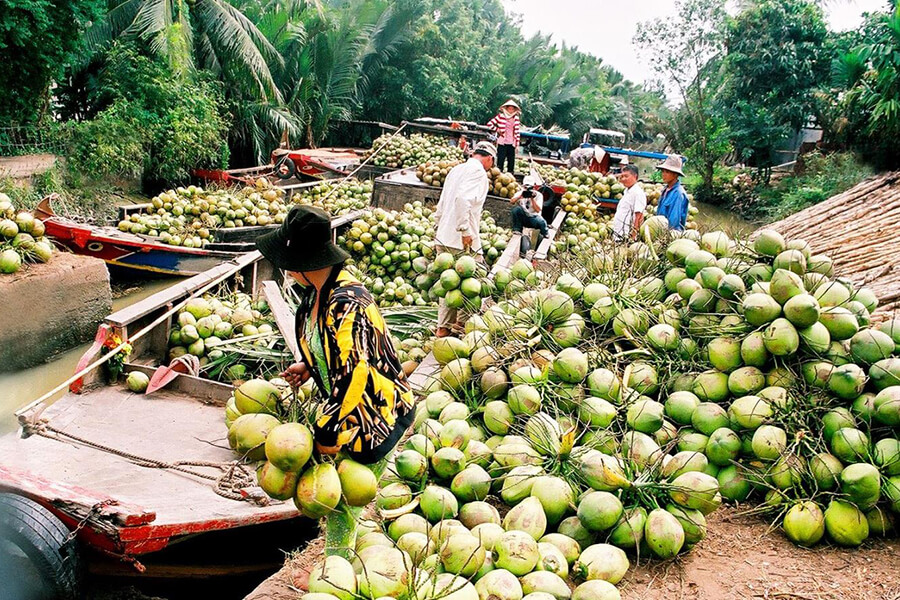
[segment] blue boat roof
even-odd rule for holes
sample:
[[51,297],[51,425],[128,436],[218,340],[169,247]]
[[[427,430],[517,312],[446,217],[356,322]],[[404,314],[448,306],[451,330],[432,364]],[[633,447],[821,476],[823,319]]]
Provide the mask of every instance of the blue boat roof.
[[[669,156],[663,153],[645,151],[641,151],[609,146],[601,146],[606,152],[614,154],[620,154],[630,156],[655,159],[660,160],[665,160]],[[679,155],[685,165],[687,162],[686,157]]]
[[564,136],[545,134],[532,132],[528,132],[522,131],[520,134],[521,137],[529,137],[534,138],[545,139],[562,142],[570,141],[569,136]]

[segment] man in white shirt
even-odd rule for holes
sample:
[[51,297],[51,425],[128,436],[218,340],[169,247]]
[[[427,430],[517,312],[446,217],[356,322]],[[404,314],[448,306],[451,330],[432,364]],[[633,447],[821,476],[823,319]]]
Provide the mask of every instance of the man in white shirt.
[[[522,190],[512,197],[510,202],[515,205],[511,210],[512,231],[521,234],[525,227],[540,230],[540,236],[537,243],[547,236],[548,228],[546,221],[542,216],[543,196],[537,189],[537,180],[530,174],[524,178]],[[520,244],[520,258],[525,258],[526,254],[530,247],[530,238],[522,234]]]
[[644,190],[638,183],[639,170],[634,164],[626,164],[619,176],[619,181],[627,189],[617,206],[613,221],[613,232],[615,240],[622,242],[634,239],[642,223],[647,201]]
[[[476,145],[472,156],[465,162],[453,168],[447,175],[435,213],[437,224],[435,240],[437,251],[448,250],[456,254],[463,251],[481,252],[480,223],[484,204],[489,187],[487,171],[491,169],[496,158],[496,148],[488,142],[481,142]],[[437,337],[444,337],[450,334],[450,327],[456,322],[457,310],[448,307],[442,298],[439,304]]]

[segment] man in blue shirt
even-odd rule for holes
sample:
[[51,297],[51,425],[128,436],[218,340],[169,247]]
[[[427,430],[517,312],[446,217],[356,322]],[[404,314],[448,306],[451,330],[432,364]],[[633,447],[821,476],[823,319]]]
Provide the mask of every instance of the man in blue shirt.
[[657,210],[657,215],[665,216],[668,220],[670,229],[684,230],[688,209],[688,199],[687,194],[680,182],[679,178],[684,175],[682,169],[682,159],[674,155],[669,155],[664,162],[656,166],[661,172],[662,178],[666,186],[659,199]]

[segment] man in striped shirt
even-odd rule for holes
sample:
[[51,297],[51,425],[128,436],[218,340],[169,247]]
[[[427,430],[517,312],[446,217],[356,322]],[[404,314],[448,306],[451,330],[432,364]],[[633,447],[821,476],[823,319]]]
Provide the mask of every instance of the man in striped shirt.
[[[487,125],[497,134],[497,165],[500,170],[514,173],[515,167],[515,157],[520,138],[520,108],[514,100],[510,99],[501,106],[498,114],[489,121]],[[504,161],[508,166],[504,170]]]

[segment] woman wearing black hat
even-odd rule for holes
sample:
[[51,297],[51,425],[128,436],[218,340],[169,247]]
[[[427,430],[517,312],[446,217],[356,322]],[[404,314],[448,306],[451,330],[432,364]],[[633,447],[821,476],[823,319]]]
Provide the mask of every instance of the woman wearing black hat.
[[282,375],[291,385],[299,385],[311,376],[326,399],[319,408],[315,424],[315,440],[319,452],[333,454],[344,448],[356,461],[372,464],[388,454],[411,423],[414,415],[414,398],[390,339],[385,323],[372,296],[366,288],[342,267],[349,255],[333,243],[329,215],[320,209],[300,205],[292,208],[280,229],[257,239],[257,246],[261,253],[278,268],[286,271],[303,289],[301,304],[296,313],[296,330],[303,361],[292,365]]

